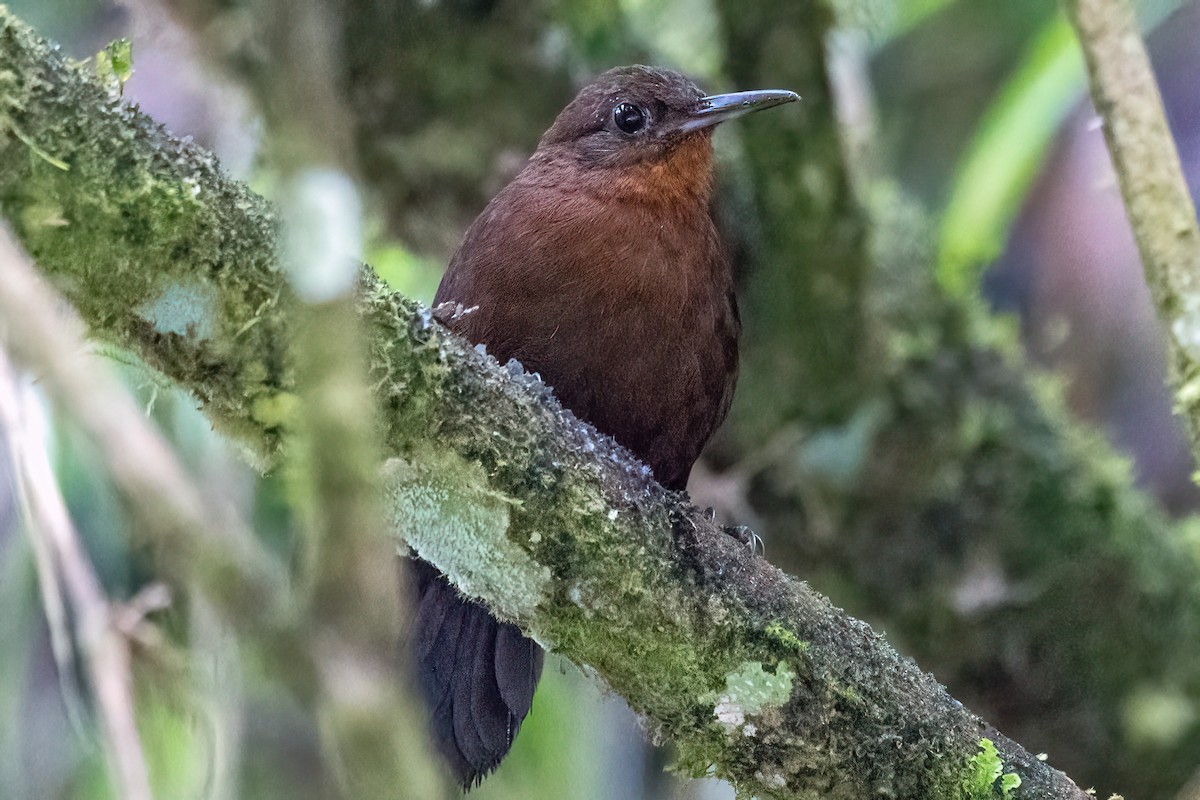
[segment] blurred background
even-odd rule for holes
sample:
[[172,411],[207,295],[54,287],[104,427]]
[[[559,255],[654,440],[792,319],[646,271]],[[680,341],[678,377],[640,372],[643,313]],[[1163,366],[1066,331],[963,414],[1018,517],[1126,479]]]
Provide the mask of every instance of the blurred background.
[[[883,631],[973,709],[1086,786],[1148,800],[1200,797],[1200,710],[1195,663],[1146,667],[1172,650],[1178,627],[1125,629],[1176,614],[1153,573],[1129,577],[1115,555],[1084,579],[1057,565],[1088,551],[1103,510],[1064,520],[1054,498],[1037,507],[1038,485],[1010,489],[1008,475],[1046,462],[1035,444],[1012,445],[1011,377],[1025,370],[946,353],[947,329],[987,320],[998,340],[1018,342],[1037,371],[1031,396],[1051,395],[1127,455],[1134,479],[1154,502],[1121,513],[1168,533],[1197,509],[1196,470],[1166,389],[1163,344],[1086,87],[1081,56],[1057,4],[1038,0],[848,0],[797,13],[789,0],[724,3],[717,0],[346,0],[342,12],[347,117],[325,120],[350,132],[367,207],[367,260],[398,290],[429,303],[447,259],[469,222],[516,171],[573,90],[607,67],[640,61],[685,70],[712,91],[790,87],[805,97],[804,119],[782,136],[780,114],[718,132],[720,218],[736,255],[748,328],[743,386],[733,416],[693,478],[693,499],[764,535],[767,556]],[[75,0],[9,0],[12,11],[81,60],[122,36],[133,41],[134,70],[124,96],[173,131],[209,147],[233,175],[271,193],[276,143],[242,80],[256,57],[254,3]],[[0,463],[0,799],[111,798],[93,725],[74,676],[58,675],[5,458]],[[203,708],[235,719],[235,797],[322,798],[333,794],[309,719],[254,665],[216,676],[200,656],[195,663],[140,663],[139,713],[155,783],[164,799],[214,797],[212,726],[165,676],[188,670],[192,687],[221,687]],[[508,761],[471,796],[482,799],[733,798],[719,780],[685,781],[665,771],[672,754],[646,744],[632,713],[574,666],[550,656],[533,711]],[[793,374],[792,348],[819,347],[787,327],[793,313],[844,320],[836,291],[812,311],[771,282],[784,269],[834,279],[866,272],[855,259],[874,264],[856,313],[915,319],[912,287],[931,281],[969,320],[922,308],[906,337],[854,328],[838,334],[924,371],[883,371],[850,403],[815,367]],[[288,490],[276,476],[258,474],[216,435],[188,398],[133,364],[114,363],[196,472],[233,499],[283,558],[294,544]],[[127,543],[123,511],[99,463],[67,420],[56,420],[50,441],[62,489],[110,596],[129,598],[152,577]],[[1200,180],[1200,2],[1139,4],[1172,127],[1194,192]],[[824,214],[860,227],[827,248],[809,232]],[[170,636],[197,637],[197,621],[165,616]],[[971,425],[971,448],[941,443],[941,425],[959,432]],[[969,372],[975,394],[942,402]],[[840,154],[825,152],[835,115]],[[851,351],[831,370],[857,372]],[[1030,621],[1034,605],[1057,623]],[[994,467],[994,451],[1021,450]],[[1139,580],[1154,585],[1155,613]]]

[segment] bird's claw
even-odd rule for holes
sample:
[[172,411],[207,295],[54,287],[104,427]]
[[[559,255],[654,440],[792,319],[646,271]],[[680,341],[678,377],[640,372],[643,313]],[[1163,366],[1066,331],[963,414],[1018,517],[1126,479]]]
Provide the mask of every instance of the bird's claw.
[[432,309],[432,314],[435,319],[446,325],[456,322],[473,313],[479,310],[479,306],[477,305],[466,307],[461,303],[452,301],[448,301],[439,304]]
[[753,555],[765,555],[765,545],[761,537],[748,527],[747,526],[723,526],[724,532],[734,538],[749,549]]

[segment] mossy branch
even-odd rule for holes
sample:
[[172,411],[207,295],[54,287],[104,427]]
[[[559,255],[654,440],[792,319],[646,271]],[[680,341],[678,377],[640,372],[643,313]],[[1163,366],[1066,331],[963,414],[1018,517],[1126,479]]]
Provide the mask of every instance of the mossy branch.
[[[623,451],[560,408],[546,387],[517,369],[506,369],[443,330],[417,305],[384,289],[365,271],[359,303],[382,422],[380,433],[393,529],[470,592],[553,649],[593,669],[647,719],[653,732],[677,743],[685,770],[728,778],[744,793],[767,797],[977,797],[1084,798],[1074,784],[978,719],[866,627],[744,549],[679,496],[665,492]],[[296,423],[288,328],[295,306],[279,267],[275,219],[265,202],[222,174],[209,153],[173,139],[146,117],[124,107],[81,66],[71,64],[8,14],[0,10],[0,202],[31,254],[81,311],[95,337],[127,347],[194,394],[215,424],[269,465]]]

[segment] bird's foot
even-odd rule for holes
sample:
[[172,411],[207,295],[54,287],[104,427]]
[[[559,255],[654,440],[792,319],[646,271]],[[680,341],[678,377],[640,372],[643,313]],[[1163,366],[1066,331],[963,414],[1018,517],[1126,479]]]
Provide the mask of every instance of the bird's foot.
[[747,526],[722,526],[723,531],[745,546],[755,555],[765,555],[765,546],[761,537],[748,527]]
[[447,301],[435,306],[432,310],[433,317],[443,324],[448,326],[479,310],[479,305],[466,307],[461,303],[451,301]]

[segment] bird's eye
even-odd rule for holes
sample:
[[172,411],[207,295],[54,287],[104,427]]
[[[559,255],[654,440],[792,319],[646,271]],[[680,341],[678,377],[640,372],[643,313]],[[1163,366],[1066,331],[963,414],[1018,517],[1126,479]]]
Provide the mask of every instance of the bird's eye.
[[615,107],[613,113],[613,118],[616,125],[620,130],[628,134],[635,134],[646,126],[646,113],[637,105],[622,102]]

